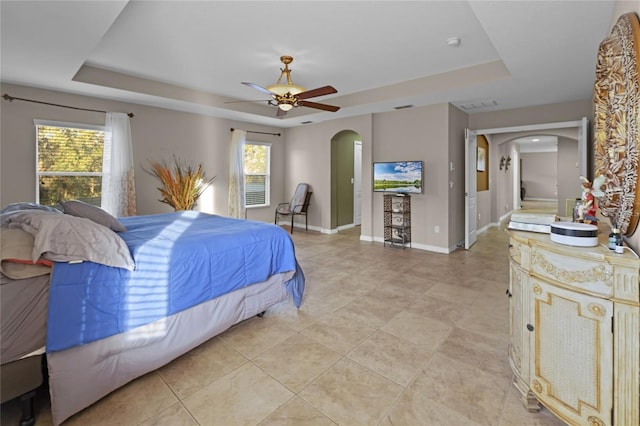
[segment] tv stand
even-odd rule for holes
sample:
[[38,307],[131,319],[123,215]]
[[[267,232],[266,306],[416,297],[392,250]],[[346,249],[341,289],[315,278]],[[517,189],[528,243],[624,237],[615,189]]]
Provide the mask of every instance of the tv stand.
[[403,248],[411,247],[411,196],[407,194],[385,194],[383,199],[384,217],[384,246],[388,244],[393,247]]

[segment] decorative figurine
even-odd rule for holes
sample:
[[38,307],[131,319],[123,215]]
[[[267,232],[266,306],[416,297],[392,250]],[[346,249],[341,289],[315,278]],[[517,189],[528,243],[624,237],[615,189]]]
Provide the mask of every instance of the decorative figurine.
[[601,175],[594,180],[593,184],[583,176],[580,177],[582,184],[582,202],[578,207],[577,222],[592,224],[597,224],[595,197],[602,197],[605,193],[601,189],[605,182],[605,177]]

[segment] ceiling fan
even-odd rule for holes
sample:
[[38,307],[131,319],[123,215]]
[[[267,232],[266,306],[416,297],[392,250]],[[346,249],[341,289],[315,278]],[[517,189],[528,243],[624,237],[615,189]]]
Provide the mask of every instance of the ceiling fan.
[[[284,66],[281,70],[281,74],[276,84],[268,86],[266,88],[250,82],[243,82],[241,83],[270,95],[272,99],[268,100],[269,105],[278,106],[277,117],[283,116],[292,108],[301,106],[334,112],[338,111],[341,107],[309,101],[305,99],[336,93],[336,89],[329,85],[310,90],[306,90],[304,87],[293,84],[288,65],[293,61],[293,57],[287,55],[279,57]],[[286,75],[286,84],[280,83]]]

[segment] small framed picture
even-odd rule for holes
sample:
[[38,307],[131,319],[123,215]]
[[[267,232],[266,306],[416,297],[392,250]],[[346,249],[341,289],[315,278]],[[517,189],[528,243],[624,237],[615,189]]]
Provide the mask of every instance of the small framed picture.
[[481,147],[477,147],[477,171],[485,171],[486,169],[486,152],[485,148]]

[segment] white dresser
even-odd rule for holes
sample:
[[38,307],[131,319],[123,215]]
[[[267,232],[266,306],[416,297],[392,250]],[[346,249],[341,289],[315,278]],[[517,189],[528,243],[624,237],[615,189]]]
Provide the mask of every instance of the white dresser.
[[617,254],[606,247],[606,235],[600,235],[601,246],[585,248],[567,246],[552,242],[547,234],[511,230],[510,235],[510,281],[507,293],[510,299],[510,334],[509,357],[514,374],[514,384],[521,394],[521,399],[527,410],[536,411],[541,403],[569,425],[612,425],[627,426],[640,424],[640,260],[632,253]]

